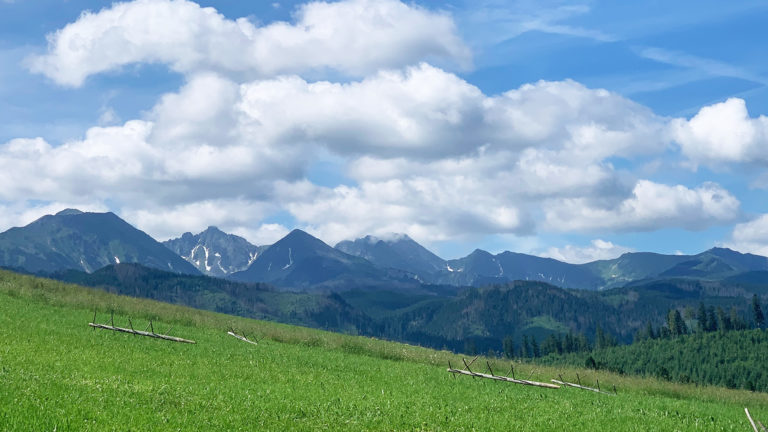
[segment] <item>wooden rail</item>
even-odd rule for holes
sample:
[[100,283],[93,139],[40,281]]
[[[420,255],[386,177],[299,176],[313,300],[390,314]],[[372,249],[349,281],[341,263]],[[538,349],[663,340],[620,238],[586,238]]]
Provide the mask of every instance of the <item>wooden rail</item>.
[[114,331],[122,332],[137,335],[155,338],[177,342],[195,344],[196,342],[192,340],[185,339],[162,334],[158,334],[151,332],[142,331],[102,324],[90,323],[88,324],[95,329],[97,328]]
[[237,334],[232,331],[228,331],[227,334],[232,336],[238,339],[252,344],[257,345],[257,343],[256,341],[252,341],[243,336]]
[[547,388],[556,389],[561,387],[557,385],[527,380],[522,380],[496,375],[474,372],[470,370],[455,369],[448,367],[447,372],[454,374],[458,374],[501,381],[525,385]]
[[603,391],[602,390],[577,384],[558,380],[552,379],[551,381],[557,384],[564,386],[572,387],[595,392],[608,395],[615,396],[615,394]]

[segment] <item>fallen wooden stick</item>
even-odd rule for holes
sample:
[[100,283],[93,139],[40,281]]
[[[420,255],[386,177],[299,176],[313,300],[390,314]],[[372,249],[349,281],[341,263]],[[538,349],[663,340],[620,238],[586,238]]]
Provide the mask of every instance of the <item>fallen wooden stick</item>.
[[491,379],[495,380],[508,382],[525,385],[556,389],[560,388],[560,386],[547,383],[543,383],[534,381],[526,380],[519,380],[503,376],[490,375],[488,374],[474,372],[467,370],[448,368],[447,371],[454,374],[461,374],[476,377]]
[[166,335],[147,332],[107,325],[101,324],[89,323],[89,326],[97,328],[115,331],[144,336],[166,340],[177,342],[188,343],[195,344],[195,341]]
[[557,384],[559,384],[563,386],[566,386],[578,388],[595,392],[608,395],[615,396],[615,394],[603,391],[599,389],[589,387],[581,385],[563,381],[552,379],[551,381]]
[[[751,416],[748,410],[749,409],[745,407],[745,412],[748,419],[752,427],[755,432],[760,432],[754,421]],[[765,428],[763,428],[763,431],[765,431]]]
[[237,334],[231,331],[228,331],[227,334],[232,336],[243,341],[256,345],[257,345],[257,342],[253,341],[250,340],[243,336]]

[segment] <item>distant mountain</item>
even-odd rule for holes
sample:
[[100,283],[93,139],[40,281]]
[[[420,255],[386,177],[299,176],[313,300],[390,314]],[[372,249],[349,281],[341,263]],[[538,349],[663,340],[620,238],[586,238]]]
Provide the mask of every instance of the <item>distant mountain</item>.
[[750,254],[745,254],[722,248],[714,248],[696,255],[667,255],[652,253],[627,253],[615,259],[596,261],[578,265],[520,253],[504,252],[494,255],[479,249],[463,258],[446,261],[445,269],[434,279],[436,283],[477,286],[521,280],[546,282],[560,287],[599,290],[622,286],[631,283],[656,279],[683,278],[718,280],[748,271],[768,271],[768,258]]
[[193,266],[145,233],[135,228],[111,212],[107,213],[86,213],[73,209],[68,209],[53,215],[44,216],[24,227],[10,229],[0,234],[0,266],[18,268],[33,272],[52,272],[65,269],[75,269],[92,272],[107,265],[118,263],[139,263],[145,266],[186,274],[200,274]]
[[266,247],[253,245],[243,238],[238,236],[226,233],[212,226],[201,233],[194,235],[188,232],[183,234],[180,238],[168,240],[162,243],[168,248],[192,264],[202,273],[211,276],[222,277],[246,269]]
[[650,253],[627,253],[616,259],[610,260],[597,261],[582,265],[603,279],[605,288],[622,286],[639,281],[660,278],[687,278],[711,280],[719,280],[746,272],[768,270],[768,258],[750,254],[744,254],[725,248],[714,248],[696,255],[666,255]]
[[578,265],[566,263],[553,259],[506,251],[496,255],[491,254],[479,248],[466,257],[447,261],[446,269],[439,281],[443,283],[450,283],[462,285],[482,286],[492,283],[500,283],[517,280],[541,281],[562,287],[589,289],[598,289],[602,283],[602,279],[589,270]]
[[368,236],[351,241],[343,241],[337,244],[335,248],[345,253],[363,258],[382,268],[391,268],[404,270],[417,275],[425,282],[431,282],[436,280],[436,275],[446,269],[446,264],[444,260],[428,250],[405,234],[399,234],[386,238],[380,238],[372,236]]
[[641,252],[639,253],[626,253],[617,258],[609,260],[600,260],[581,265],[592,272],[597,276],[602,279],[603,283],[602,288],[618,287],[634,281],[647,279],[655,277],[675,266],[683,262],[690,260],[691,256],[679,255],[666,255],[654,253]]
[[391,271],[374,266],[371,262],[359,257],[353,256],[331,247],[320,240],[299,229],[295,229],[263,252],[246,270],[230,275],[233,280],[249,282],[268,282],[283,287],[306,289],[343,289],[385,285],[397,282],[407,282],[410,278],[410,284],[418,284],[413,275],[409,275],[404,272]]

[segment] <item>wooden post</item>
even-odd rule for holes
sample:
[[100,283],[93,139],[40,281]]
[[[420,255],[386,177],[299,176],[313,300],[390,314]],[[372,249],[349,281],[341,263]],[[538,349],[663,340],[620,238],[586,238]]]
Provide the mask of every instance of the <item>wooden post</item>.
[[114,328],[114,310],[111,310],[111,324]]
[[577,380],[580,387],[581,385],[580,378],[578,373],[576,374],[577,376]]
[[[92,320],[92,322],[96,322],[96,314],[97,312],[95,308],[94,310],[94,316]],[[95,331],[95,327],[93,330]]]
[[486,361],[487,365],[488,368],[491,375],[493,376],[494,374],[490,365],[489,361]]
[[109,330],[150,337],[166,340],[177,342],[188,343],[195,344],[195,341],[166,335],[151,333],[118,327],[101,324],[89,323],[89,326],[96,328],[99,328]]
[[747,408],[745,406],[745,412],[748,419],[754,431],[755,432],[759,432],[759,431]]
[[[465,359],[463,357],[462,360],[465,366],[470,373],[473,373],[470,368]],[[475,361],[473,360],[470,364]],[[474,376],[473,377],[474,379]]]
[[153,327],[152,321],[150,320],[149,322],[152,335],[153,334],[155,333]]

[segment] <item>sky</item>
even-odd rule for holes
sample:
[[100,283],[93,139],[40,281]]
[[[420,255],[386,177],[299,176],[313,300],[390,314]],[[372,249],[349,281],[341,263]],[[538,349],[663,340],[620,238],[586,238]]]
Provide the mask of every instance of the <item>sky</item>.
[[442,1],[352,0],[311,2],[144,0],[117,3],[79,0],[0,0],[0,231],[70,207],[88,211],[112,211],[161,241],[213,225],[260,245],[274,242],[294,228],[302,228],[332,245],[340,240],[405,233],[445,258],[458,258],[476,249],[523,252],[576,263],[613,258],[630,251],[694,254],[716,246],[768,256],[768,53],[765,47],[768,4],[763,1]]

